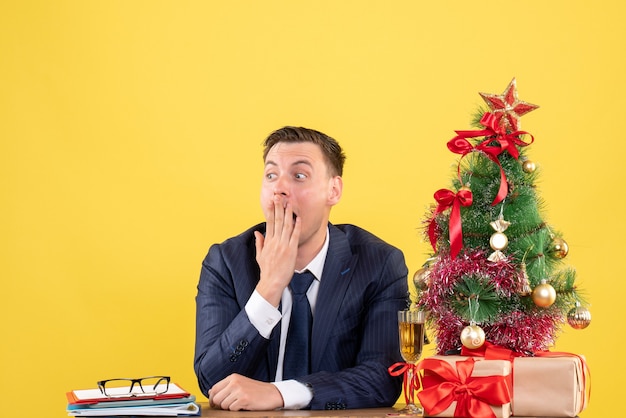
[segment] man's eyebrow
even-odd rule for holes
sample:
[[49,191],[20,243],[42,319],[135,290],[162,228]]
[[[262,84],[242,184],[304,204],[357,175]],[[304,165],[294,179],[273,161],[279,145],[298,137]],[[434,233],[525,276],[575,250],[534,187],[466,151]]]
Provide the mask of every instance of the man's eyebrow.
[[[313,167],[312,163],[308,160],[305,159],[301,160],[297,160],[292,163],[291,166],[304,165],[306,165],[310,167]],[[267,160],[265,163],[265,167],[272,166],[277,166],[279,165],[275,162],[271,160]]]
[[312,167],[312,163],[308,160],[296,160],[292,165],[292,166],[301,165],[306,165]]

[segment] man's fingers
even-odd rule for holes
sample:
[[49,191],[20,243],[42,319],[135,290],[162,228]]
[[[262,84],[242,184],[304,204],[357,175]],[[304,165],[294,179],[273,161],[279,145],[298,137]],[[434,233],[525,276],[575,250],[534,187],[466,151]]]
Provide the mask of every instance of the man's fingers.
[[209,391],[209,396],[211,405],[226,410],[270,410],[282,407],[284,406],[284,402],[277,388],[271,383],[257,381],[241,375],[236,374],[232,374],[215,385]]
[[263,248],[264,244],[265,237],[258,231],[254,231],[255,238],[256,258],[258,264],[261,252]]
[[266,237],[270,237],[274,235],[274,219],[275,205],[273,201],[267,205],[267,207],[269,214],[267,217],[266,222]]
[[229,383],[231,379],[231,375],[216,383],[209,391],[209,397],[211,404],[216,406],[222,409],[228,409],[233,402],[231,390],[229,388]]
[[290,244],[295,246],[297,250],[297,248],[299,244],[299,237],[301,230],[302,223],[301,218],[297,216],[293,225],[293,230],[290,235]]
[[281,195],[274,195],[274,235],[280,237],[283,230],[285,213],[285,209],[283,205],[283,201]]
[[294,219],[292,205],[288,202],[284,210],[283,220],[282,233],[282,238],[286,240],[285,242],[289,242],[292,235],[293,229],[293,225]]

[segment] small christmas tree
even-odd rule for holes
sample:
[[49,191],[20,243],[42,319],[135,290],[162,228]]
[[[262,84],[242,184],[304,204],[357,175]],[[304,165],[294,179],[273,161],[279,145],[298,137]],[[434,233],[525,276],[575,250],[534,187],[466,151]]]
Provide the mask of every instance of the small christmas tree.
[[527,149],[534,141],[534,137],[520,128],[520,117],[538,107],[518,99],[515,78],[501,95],[479,93],[490,109],[480,109],[474,119],[477,130],[460,131],[446,144],[452,152],[460,155],[452,190],[440,189],[434,195],[437,204],[426,217],[425,229],[435,252],[413,278],[416,289],[417,306],[427,311],[430,328],[434,331],[439,354],[457,351],[463,346],[472,349],[482,346],[485,341],[525,354],[547,350],[555,341],[558,332],[566,320],[575,328],[585,328],[590,322],[590,314],[576,286],[574,269],[562,265],[569,249],[560,233],[543,219],[541,211],[542,204],[535,185],[538,175],[537,167],[527,156]]

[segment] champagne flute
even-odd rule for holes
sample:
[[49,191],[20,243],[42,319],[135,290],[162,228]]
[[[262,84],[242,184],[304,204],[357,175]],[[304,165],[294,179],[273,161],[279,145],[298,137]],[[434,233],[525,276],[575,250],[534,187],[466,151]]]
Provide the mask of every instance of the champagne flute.
[[[404,310],[398,312],[399,341],[401,354],[404,360],[412,366],[416,364],[421,357],[424,341],[424,328],[425,316],[424,311],[418,310]],[[407,406],[399,412],[408,415],[414,415],[423,416],[423,409],[420,405],[416,405],[413,401],[415,393],[404,393],[407,400]],[[412,382],[414,378],[414,368],[409,366],[406,377],[408,382]],[[413,385],[405,385],[405,390],[413,390]]]

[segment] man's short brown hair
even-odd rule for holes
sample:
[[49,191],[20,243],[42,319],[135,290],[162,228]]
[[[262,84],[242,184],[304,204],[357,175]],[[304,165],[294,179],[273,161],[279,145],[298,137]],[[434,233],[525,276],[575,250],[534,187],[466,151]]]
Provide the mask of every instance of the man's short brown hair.
[[266,139],[263,144],[264,148],[263,155],[264,162],[271,148],[278,143],[283,142],[287,143],[310,142],[319,146],[327,162],[331,176],[342,176],[344,163],[346,158],[342,149],[336,140],[325,134],[315,130],[301,127],[286,126],[271,133]]

